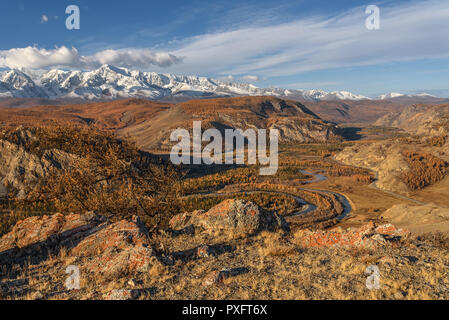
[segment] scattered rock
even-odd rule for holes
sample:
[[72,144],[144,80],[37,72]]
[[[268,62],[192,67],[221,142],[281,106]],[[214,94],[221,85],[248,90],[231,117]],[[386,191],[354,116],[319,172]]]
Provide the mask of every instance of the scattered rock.
[[216,256],[216,252],[213,248],[213,247],[207,245],[203,245],[197,248],[197,256],[201,258],[208,258]]
[[131,279],[127,282],[130,287],[135,287],[139,285],[139,281],[138,281],[135,279]]
[[121,289],[116,289],[107,294],[104,295],[104,299],[107,300],[123,301],[128,300],[134,300],[138,298],[139,296],[139,291],[135,290]]
[[399,229],[394,226],[395,225],[390,224],[386,224],[384,225],[378,226],[375,230],[376,233],[384,235],[400,237],[405,237],[409,235],[410,233],[408,230],[404,229]]
[[405,256],[401,257],[404,259],[409,263],[415,263],[419,261],[419,259],[417,257],[413,256]]
[[235,268],[233,269],[224,269],[220,271],[214,271],[209,273],[203,280],[203,286],[210,286],[216,284],[222,284],[225,279],[247,273],[250,271],[246,268]]
[[394,294],[394,298],[398,300],[403,300],[406,296],[406,294],[400,291],[399,291]]
[[375,241],[378,245],[383,246],[381,245],[385,245],[387,244],[387,240],[385,238],[382,234],[374,234],[370,239],[370,240]]

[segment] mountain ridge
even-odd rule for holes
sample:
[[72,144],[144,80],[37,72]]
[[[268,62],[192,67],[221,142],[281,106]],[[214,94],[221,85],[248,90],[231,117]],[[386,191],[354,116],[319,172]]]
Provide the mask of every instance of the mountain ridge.
[[338,101],[347,100],[354,101],[373,100],[367,97],[346,91],[327,92],[322,90],[297,90],[274,87],[268,88],[260,88],[250,83],[223,81],[206,77],[165,74],[159,74],[155,72],[149,72],[135,71],[124,68],[118,68],[111,65],[104,65],[97,69],[90,71],[82,71],[78,70],[68,71],[53,69],[48,71],[40,70],[11,69],[0,73],[0,98],[32,98],[65,99],[104,100],[135,98],[143,98],[157,100],[183,98],[206,98],[248,96],[270,96],[305,101]]

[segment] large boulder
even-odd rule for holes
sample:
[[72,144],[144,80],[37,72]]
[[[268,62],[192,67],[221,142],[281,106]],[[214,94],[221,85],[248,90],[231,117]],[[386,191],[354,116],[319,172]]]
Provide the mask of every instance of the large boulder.
[[196,227],[200,227],[210,231],[231,231],[235,234],[249,235],[261,230],[273,230],[280,228],[284,230],[288,230],[288,225],[283,218],[275,213],[265,211],[254,203],[243,200],[228,199],[215,206],[206,212],[201,210],[195,211],[189,214],[185,213],[173,217],[170,223],[172,227],[177,229],[184,228],[189,225],[193,225]]

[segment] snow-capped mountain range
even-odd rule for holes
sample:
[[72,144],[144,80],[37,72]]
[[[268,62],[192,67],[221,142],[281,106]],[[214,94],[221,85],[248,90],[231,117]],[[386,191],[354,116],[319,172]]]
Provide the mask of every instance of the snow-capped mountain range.
[[[204,77],[190,76],[183,76],[150,72],[133,71],[108,65],[104,65],[94,71],[65,71],[56,69],[48,71],[22,70],[12,70],[0,72],[0,98],[14,97],[19,98],[46,98],[50,99],[67,98],[78,98],[90,100],[98,100],[124,98],[137,98],[160,99],[175,97],[223,97],[247,95],[252,96],[266,95],[311,101],[344,100],[370,100],[370,98],[345,91],[326,92],[321,90],[293,90],[278,88],[260,88],[248,83],[228,82]],[[400,94],[391,93],[377,98],[383,100],[393,98]]]

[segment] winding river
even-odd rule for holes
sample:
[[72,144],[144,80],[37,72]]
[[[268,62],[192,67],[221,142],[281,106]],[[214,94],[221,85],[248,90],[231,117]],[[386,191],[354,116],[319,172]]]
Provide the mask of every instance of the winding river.
[[[302,210],[292,213],[288,215],[290,217],[302,215],[312,212],[318,208],[314,205],[307,202],[303,199],[292,194],[287,192],[277,191],[256,190],[254,191],[245,191],[241,192],[237,191],[233,192],[209,192],[190,195],[183,198],[188,198],[198,196],[210,197],[217,196],[228,196],[244,194],[266,193],[269,194],[280,194],[289,196],[295,199],[297,203],[301,205]],[[337,197],[337,198],[342,205],[344,210],[341,215],[336,218],[339,220],[341,220],[345,218],[351,213],[352,209],[351,203],[347,197],[341,194],[334,192],[326,190],[315,189],[307,188],[297,188],[300,190],[312,192],[317,192],[326,194],[331,194]],[[308,184],[328,180],[326,176],[319,174],[309,172],[305,170],[300,170],[300,173],[309,175],[314,178],[304,183]]]

